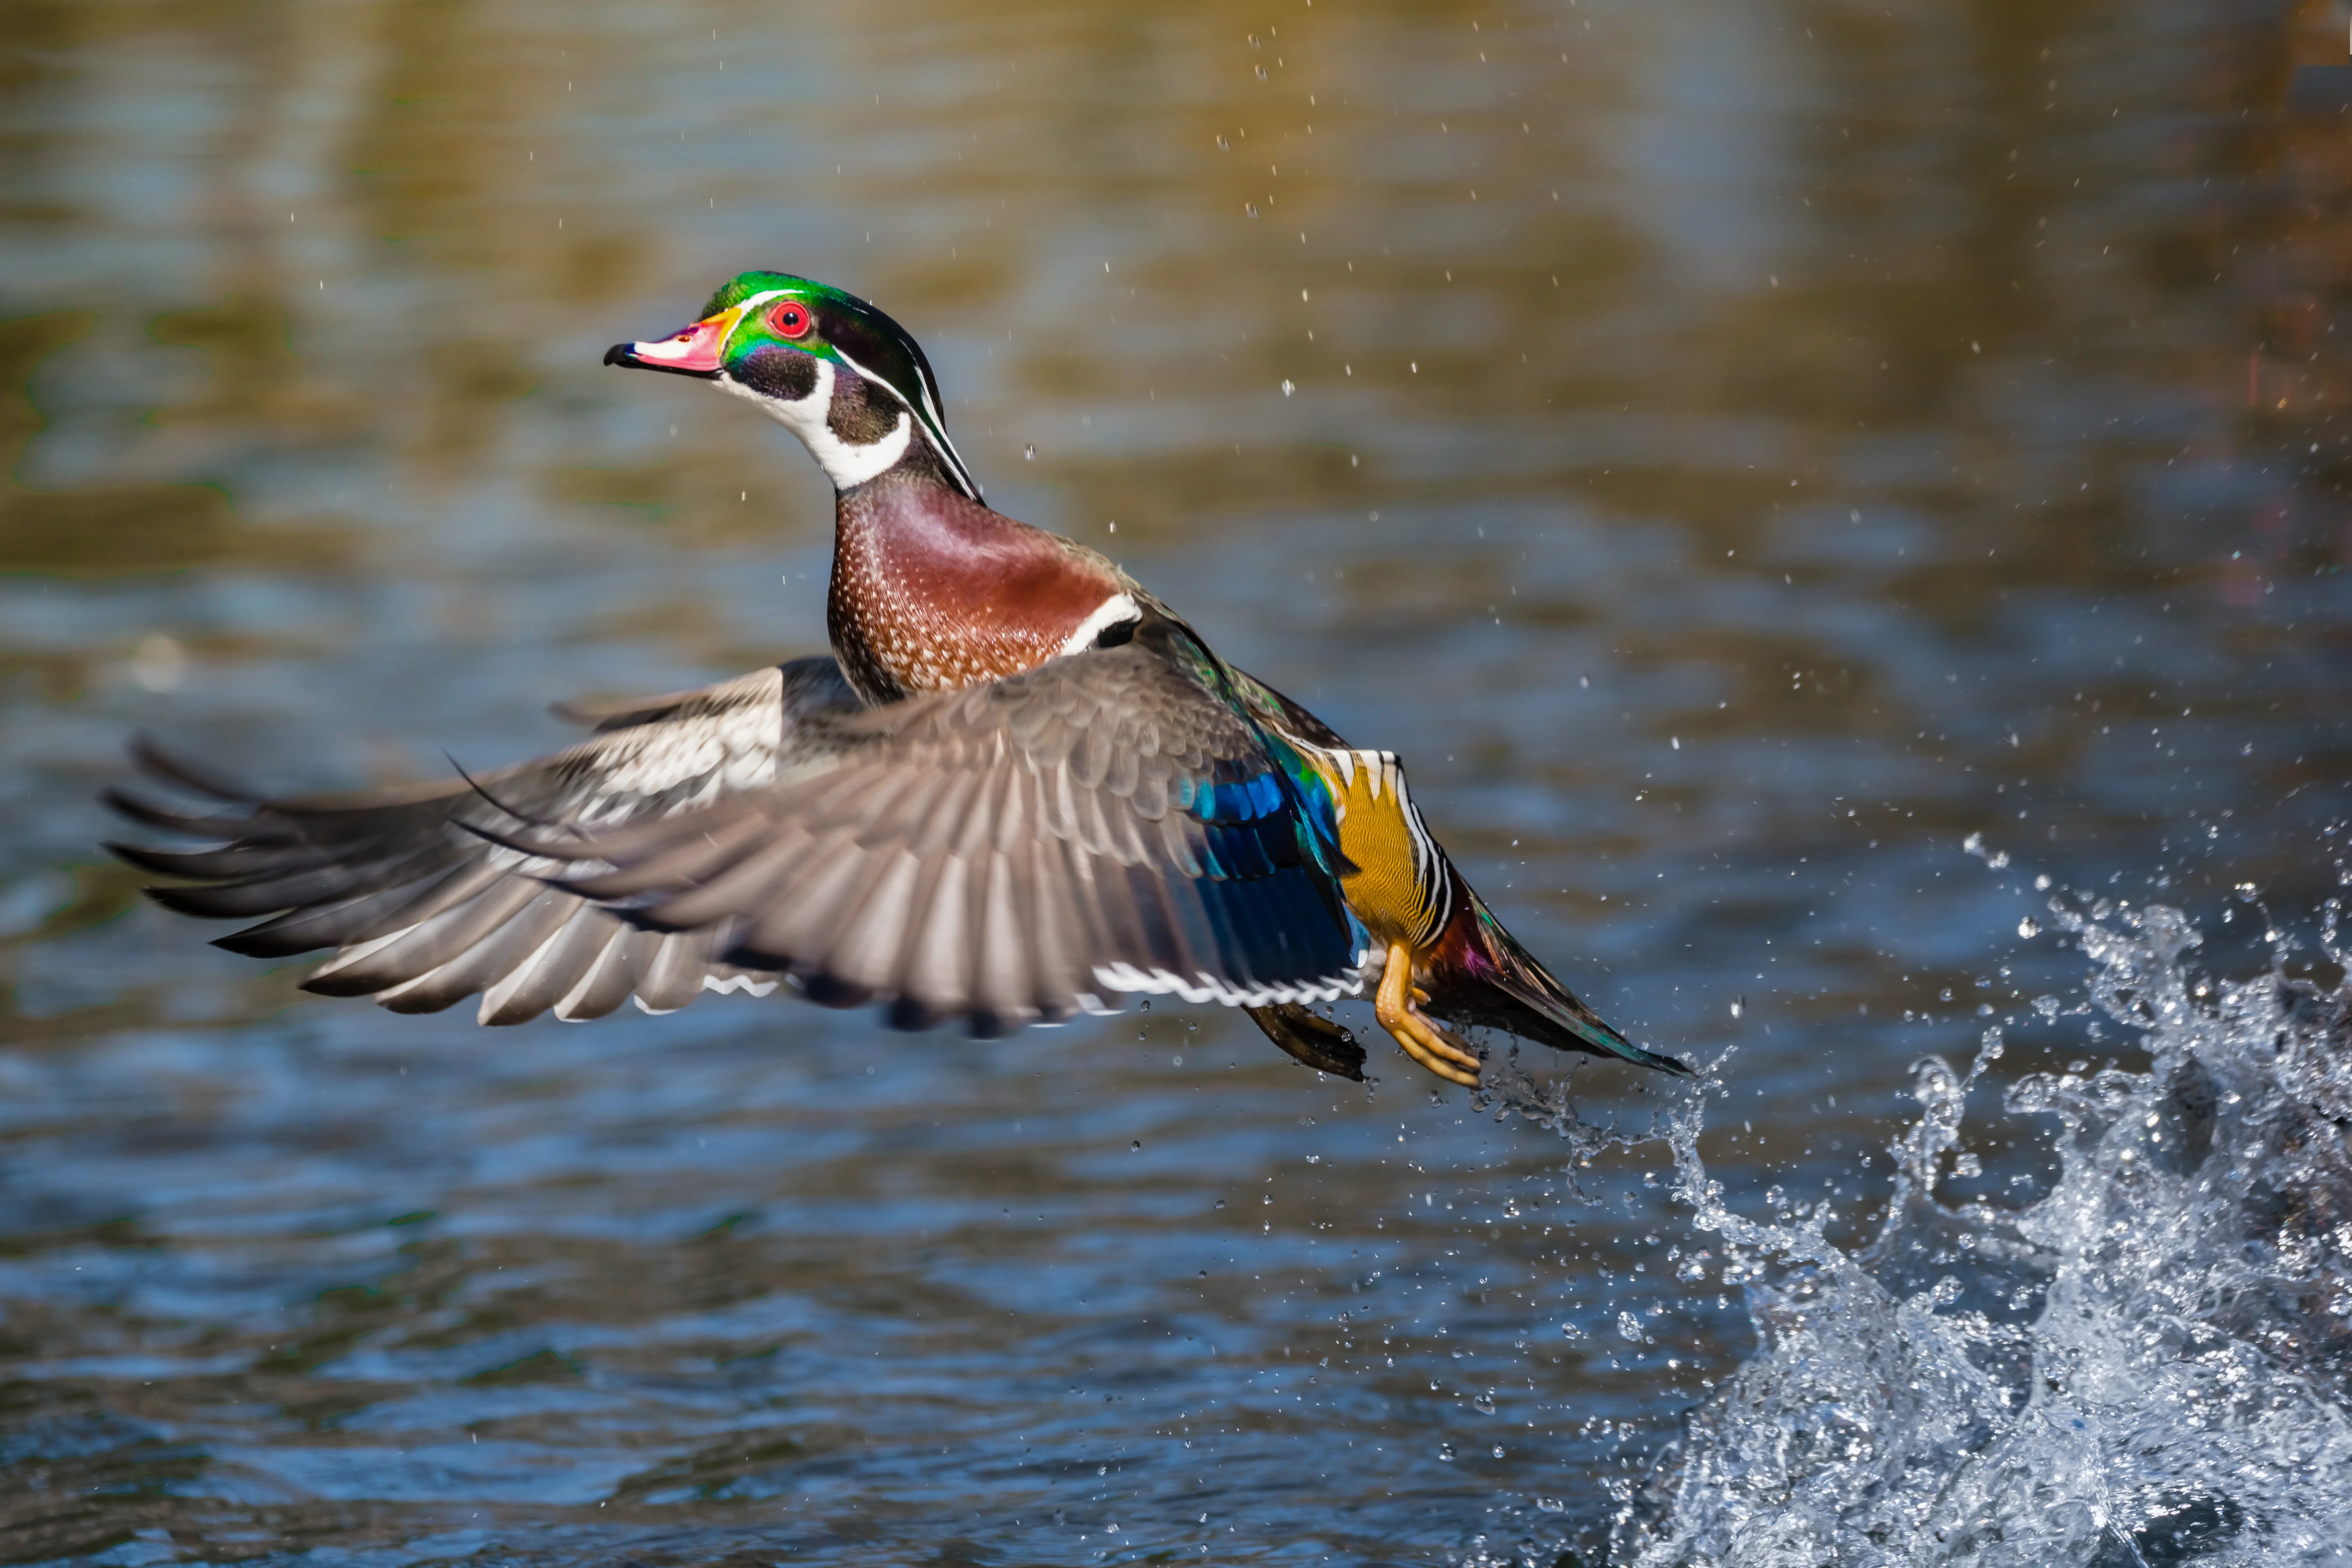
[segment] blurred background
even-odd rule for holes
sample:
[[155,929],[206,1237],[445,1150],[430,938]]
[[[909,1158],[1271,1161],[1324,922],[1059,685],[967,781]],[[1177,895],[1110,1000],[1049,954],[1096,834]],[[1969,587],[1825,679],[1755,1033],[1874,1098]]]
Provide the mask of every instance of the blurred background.
[[[1546,1564],[1583,1560],[1651,1452],[1754,1342],[1660,1176],[1668,1156],[1519,1113],[1568,1093],[1584,1124],[1642,1132],[1689,1095],[1598,1065],[1474,1101],[1388,1057],[1370,1089],[1314,1078],[1225,1014],[1161,1008],[982,1045],[785,1004],[710,997],[678,1016],[498,1031],[318,999],[138,900],[94,801],[142,728],[278,791],[489,767],[562,743],[550,700],[674,689],[822,647],[831,494],[789,437],[703,387],[600,368],[607,343],[673,330],[742,268],[796,270],[873,298],[929,350],[959,445],[1000,509],[1112,552],[1238,662],[1408,764],[1434,830],[1526,942],[1637,1040],[1722,1068],[1702,1147],[1735,1210],[1809,1201],[1853,1235],[1883,1199],[1908,1063],[2011,1026],[2007,1070],[2129,1053],[2027,1003],[2081,990],[2080,960],[2038,929],[2033,879],[2189,910],[2221,969],[2269,963],[2262,928],[2308,934],[2340,874],[2352,651],[2352,365],[2339,332],[2352,241],[2352,18],[2340,5],[1559,0],[760,5],[742,0],[0,0],[0,1562],[1422,1563],[1510,1549]],[[2032,1192],[2038,1156],[1991,1142],[1976,1192]]]

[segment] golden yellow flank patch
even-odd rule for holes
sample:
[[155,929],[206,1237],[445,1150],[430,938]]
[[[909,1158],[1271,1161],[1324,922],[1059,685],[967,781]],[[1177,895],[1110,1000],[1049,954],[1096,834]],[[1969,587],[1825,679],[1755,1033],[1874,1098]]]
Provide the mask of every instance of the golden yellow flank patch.
[[1402,768],[1391,753],[1363,750],[1318,752],[1327,782],[1339,805],[1340,850],[1358,868],[1341,879],[1346,901],[1374,939],[1383,943],[1402,940],[1419,949],[1433,940],[1444,925],[1450,901],[1448,884],[1436,851],[1406,790]]

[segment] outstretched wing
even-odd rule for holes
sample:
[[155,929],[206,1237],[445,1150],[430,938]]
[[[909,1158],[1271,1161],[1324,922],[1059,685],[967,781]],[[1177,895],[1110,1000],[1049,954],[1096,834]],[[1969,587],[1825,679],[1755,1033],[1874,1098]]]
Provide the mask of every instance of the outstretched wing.
[[1312,823],[1264,734],[1218,690],[1215,668],[1163,622],[1153,621],[1129,645],[1069,655],[1009,679],[817,722],[833,754],[792,779],[672,817],[570,838],[541,833],[509,840],[528,852],[591,861],[562,885],[620,906],[656,931],[727,930],[732,963],[791,973],[814,998],[839,1005],[884,1000],[906,1027],[961,1016],[980,1034],[1107,1007],[1113,994],[1148,992],[1251,1006],[1325,1000],[1358,990],[1356,937],[1324,848],[1328,826]]
[[706,988],[766,994],[779,978],[726,960],[718,931],[647,931],[545,880],[556,868],[488,841],[477,828],[508,829],[521,819],[617,826],[686,811],[772,783],[795,767],[812,717],[858,709],[832,658],[800,659],[709,688],[610,710],[591,740],[557,754],[469,780],[346,795],[270,801],[139,742],[132,755],[150,777],[229,810],[201,816],[112,791],[108,804],[134,821],[222,846],[187,853],[112,843],[121,859],[189,883],[147,889],[165,907],[204,917],[265,920],[216,942],[233,952],[275,958],[331,946],[338,951],[303,986],[330,995],[372,995],[393,1011],[429,1013],[481,992],[481,1023],[517,1024],[551,1009],[569,1020],[603,1016],[634,995],[647,1012],[676,1010]]

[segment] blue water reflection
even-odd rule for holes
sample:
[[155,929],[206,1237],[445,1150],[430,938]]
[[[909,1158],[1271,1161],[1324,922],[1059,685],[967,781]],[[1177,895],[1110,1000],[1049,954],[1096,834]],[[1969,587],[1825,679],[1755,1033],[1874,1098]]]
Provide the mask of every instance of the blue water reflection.
[[[710,997],[678,1016],[497,1030],[318,1000],[150,907],[94,849],[125,734],[147,727],[281,789],[499,763],[567,739],[547,700],[677,689],[820,646],[830,500],[814,467],[745,409],[598,366],[606,343],[673,326],[738,268],[780,265],[870,294],[920,334],[992,502],[1113,552],[1239,661],[1409,763],[1435,827],[1518,933],[1639,1040],[1727,1067],[1704,1152],[1743,1214],[1776,1185],[1862,1221],[1885,1191],[1909,1060],[2015,1018],[2009,1068],[2130,1053],[2025,1004],[2082,984],[2075,960],[2018,936],[2032,878],[2187,905],[2216,935],[2231,888],[2252,881],[2298,930],[2337,881],[2346,767],[2345,363],[2335,348],[2340,123],[2295,85],[2340,64],[2303,25],[2186,6],[1663,8],[1601,3],[1130,13],[1072,4],[816,11],[499,1],[172,10],[12,4],[1,167],[0,639],[0,1308],[10,1370],[0,1441],[11,1555],[21,1562],[1429,1561],[1483,1533],[1587,1552],[1664,1435],[1753,1341],[1664,1184],[1662,1146],[1596,1154],[1387,1064],[1373,1091],[1314,1079],[1225,1016],[1169,1009],[983,1045],[786,1005]],[[1601,1067],[1574,1079],[1588,1120],[1647,1128],[1674,1091]]]

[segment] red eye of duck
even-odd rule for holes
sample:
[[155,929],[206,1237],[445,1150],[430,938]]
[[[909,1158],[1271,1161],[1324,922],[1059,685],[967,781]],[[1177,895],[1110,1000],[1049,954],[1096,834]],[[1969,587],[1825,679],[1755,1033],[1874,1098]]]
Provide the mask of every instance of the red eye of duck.
[[812,327],[813,320],[809,310],[799,301],[785,300],[772,308],[768,314],[768,323],[777,334],[786,339],[796,340],[805,336]]

